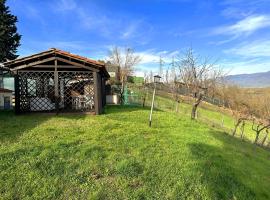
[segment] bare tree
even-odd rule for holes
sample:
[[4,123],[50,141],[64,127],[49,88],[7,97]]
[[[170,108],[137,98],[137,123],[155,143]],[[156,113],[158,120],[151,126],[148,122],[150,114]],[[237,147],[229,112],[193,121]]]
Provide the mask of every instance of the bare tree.
[[123,103],[123,96],[124,90],[127,80],[128,76],[132,75],[132,74],[134,71],[134,67],[141,61],[141,57],[135,54],[133,49],[131,48],[124,48],[124,49],[117,47],[115,47],[111,49],[109,53],[109,61],[114,65],[119,66],[120,70],[120,76],[121,88],[120,93],[121,103]]
[[168,85],[169,81],[169,68],[166,69],[165,77],[165,81]]
[[[249,95],[246,99],[250,107],[251,112],[254,117],[253,120],[252,130],[255,131],[256,135],[254,142],[254,144],[256,144],[258,145],[259,138],[262,132],[265,131],[267,132],[265,140],[267,139],[268,135],[268,129],[270,129],[270,107],[269,103],[270,99],[270,95],[266,93],[267,94],[253,95]],[[263,138],[263,143],[265,143],[264,139]]]
[[175,102],[175,112],[177,112],[178,114],[179,110],[179,105],[181,101],[181,98],[179,92],[179,88],[181,87],[181,83],[180,83],[176,81],[170,83],[170,88],[172,95],[173,99]]
[[148,94],[148,90],[147,85],[149,82],[148,78],[149,80],[149,78],[146,71],[144,73],[144,81],[142,87],[142,106],[145,107],[146,99]]
[[173,62],[169,64],[171,65],[170,80],[171,82],[175,82],[176,80],[176,76],[175,63],[175,59],[173,56],[172,61]]
[[149,80],[151,84],[154,80],[153,79],[154,74],[153,76],[153,71],[151,69],[149,76]]
[[261,146],[264,146],[265,143],[268,138],[269,133],[269,129],[266,129],[266,133],[262,141]]
[[241,124],[241,136],[243,133],[245,125],[245,121],[249,119],[251,114],[250,106],[246,100],[247,96],[243,91],[242,89],[235,85],[223,85],[220,92],[224,102],[231,112],[235,122],[234,123],[234,128],[231,135],[235,136],[238,128]]
[[254,91],[250,93],[250,90],[244,89],[237,86],[231,85],[227,85],[222,88],[221,93],[226,104],[226,107],[230,109],[235,120],[234,128],[232,134],[234,137],[238,129],[240,126],[240,136],[243,140],[244,134],[244,130],[247,120],[253,120],[252,129],[256,134],[255,137],[254,144],[259,145],[259,140],[261,135],[265,130],[265,134],[260,145],[264,146],[267,142],[270,126],[270,107],[269,103],[270,99],[270,95],[266,93],[255,94]]
[[149,83],[149,76],[147,72],[148,71],[144,71],[144,84]]
[[170,64],[171,65],[169,81],[170,84],[169,84],[173,99],[175,102],[175,112],[179,113],[179,105],[181,102],[181,98],[179,90],[180,89],[183,87],[183,83],[177,81],[176,72],[175,68],[176,64],[174,57],[173,56],[172,61]]
[[240,139],[244,139],[244,135],[245,123],[246,125],[245,121],[242,121],[241,128],[240,126],[241,133],[240,137],[242,138]]
[[261,132],[266,129],[269,129],[270,127],[270,120],[267,122],[261,122],[263,121],[256,122],[255,118],[253,121],[252,128],[252,130],[256,132],[256,138],[255,136],[254,144],[258,144],[259,137]]
[[182,82],[192,95],[194,99],[194,102],[192,106],[191,119],[197,119],[197,109],[200,104],[206,95],[208,95],[213,92],[214,92],[218,84],[218,81],[220,81],[222,76],[222,71],[215,67],[215,62],[211,62],[210,58],[202,58],[199,56],[195,55],[192,48],[190,48],[185,52],[184,56],[180,57],[180,62],[178,63],[179,71],[179,81]]

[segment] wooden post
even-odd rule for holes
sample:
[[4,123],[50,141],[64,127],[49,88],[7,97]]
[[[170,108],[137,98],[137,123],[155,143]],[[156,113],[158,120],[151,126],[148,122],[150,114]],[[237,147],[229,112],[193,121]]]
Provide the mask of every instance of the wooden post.
[[18,114],[21,112],[20,107],[20,91],[19,80],[19,76],[17,70],[15,76],[14,82],[15,80],[14,84],[15,88],[15,113]]
[[106,86],[105,88],[106,84],[105,78],[102,78],[102,106],[103,108],[106,104]]
[[156,89],[156,83],[154,83],[155,85],[154,84],[154,89],[152,98],[151,109],[149,119],[149,127],[151,127],[152,123],[152,115],[154,106],[154,102]]
[[58,115],[59,111],[59,94],[58,79],[58,74],[57,65],[57,61],[55,58],[54,63],[55,68],[54,73],[54,77],[55,93],[55,102],[56,112]]
[[100,74],[96,72],[93,72],[94,82],[94,93],[95,91],[94,98],[94,106],[96,115],[97,115],[101,114],[102,110],[102,104],[101,100],[102,102],[101,93],[101,85]]

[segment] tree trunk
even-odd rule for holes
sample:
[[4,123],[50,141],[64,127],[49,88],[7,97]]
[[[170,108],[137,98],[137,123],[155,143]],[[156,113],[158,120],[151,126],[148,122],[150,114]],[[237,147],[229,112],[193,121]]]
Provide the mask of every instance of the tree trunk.
[[123,93],[124,95],[124,89],[125,85],[124,84],[124,80],[122,79],[121,87],[120,96],[120,104],[123,105],[124,103],[124,98]]
[[244,131],[245,125],[245,121],[243,121],[241,127],[241,139],[245,138],[244,137]]
[[224,127],[224,115],[222,114],[221,127]]
[[256,131],[256,137],[254,143],[254,144],[258,144],[257,143],[259,139],[260,131]]
[[142,106],[145,107],[146,96],[143,97],[143,102]]
[[237,129],[240,124],[242,120],[240,119],[238,119],[236,124],[235,125],[232,135],[235,136]]
[[[194,104],[193,105],[191,114],[191,118],[192,120],[197,119],[197,109],[203,98],[203,96],[201,93],[198,98]],[[193,96],[198,96],[196,94]]]
[[265,137],[264,137],[262,142],[261,145],[264,146],[264,144],[266,141],[268,137],[269,133],[269,131],[267,129],[266,132]]
[[176,113],[180,112],[179,111],[179,101],[177,99],[176,104]]

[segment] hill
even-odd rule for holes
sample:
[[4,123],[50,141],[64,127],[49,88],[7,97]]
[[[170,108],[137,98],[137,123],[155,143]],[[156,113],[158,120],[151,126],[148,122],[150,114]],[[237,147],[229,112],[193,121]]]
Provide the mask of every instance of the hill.
[[230,75],[226,77],[226,80],[231,83],[236,84],[243,87],[259,88],[264,87],[269,87],[270,85],[270,71],[266,72],[263,72],[250,74],[246,74]]
[[[107,108],[105,115],[96,116],[68,114],[58,116],[37,114],[16,116],[10,112],[0,112],[0,180],[0,191],[2,199],[67,199],[73,197],[79,199],[239,199],[269,199],[270,153],[262,148],[256,148],[251,144],[232,137],[220,130],[198,121],[191,121],[188,116],[165,111],[155,111],[153,117],[153,128],[148,127],[149,108],[112,106]],[[186,105],[180,109],[185,109]]]

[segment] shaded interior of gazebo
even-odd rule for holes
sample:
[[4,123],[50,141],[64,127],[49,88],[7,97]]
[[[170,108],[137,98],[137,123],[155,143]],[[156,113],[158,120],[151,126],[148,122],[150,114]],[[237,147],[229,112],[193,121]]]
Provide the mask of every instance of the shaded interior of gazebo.
[[5,66],[10,68],[14,75],[15,79],[15,107],[16,113],[33,112],[94,112],[98,114],[102,113],[106,101],[105,94],[105,83],[109,76],[103,63],[56,49],[50,49],[50,50],[12,61],[4,63]]

